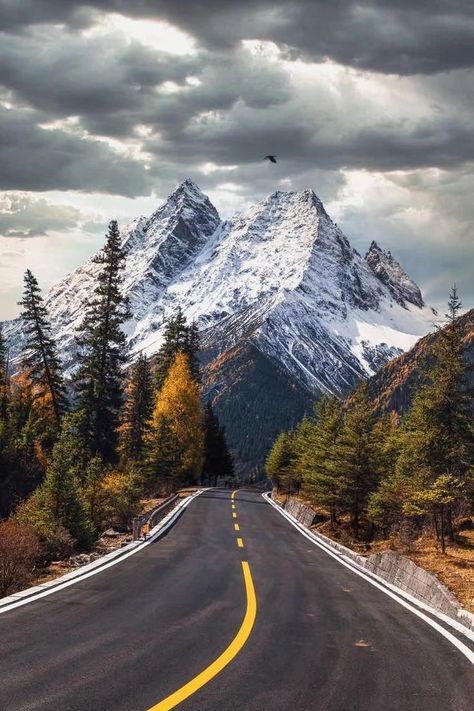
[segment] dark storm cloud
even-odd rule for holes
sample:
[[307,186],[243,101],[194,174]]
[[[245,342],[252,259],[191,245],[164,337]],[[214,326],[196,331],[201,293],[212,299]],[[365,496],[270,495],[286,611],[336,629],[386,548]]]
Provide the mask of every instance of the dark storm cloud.
[[196,37],[202,45],[213,48],[228,48],[243,39],[271,40],[286,48],[289,53],[318,61],[328,58],[353,67],[400,74],[432,73],[474,65],[474,6],[471,0],[343,0],[239,0],[205,0],[199,3],[186,0],[136,0],[132,3],[124,0],[92,0],[88,3],[56,0],[0,0],[0,25],[13,31],[34,23],[68,22],[72,25],[86,25],[94,20],[94,11],[112,11],[135,17],[165,19]]
[[[254,163],[269,152],[277,152],[282,165],[274,169],[277,175],[283,168],[287,175],[293,175],[311,166],[319,169],[364,168],[382,171],[405,170],[426,167],[454,167],[474,158],[474,134],[470,126],[454,115],[425,117],[410,122],[390,121],[374,113],[371,125],[360,125],[351,115],[351,100],[347,104],[347,115],[317,116],[308,105],[308,112],[302,112],[300,102],[289,103],[274,111],[263,111],[239,104],[232,110],[219,115],[201,116],[183,125],[171,123],[164,132],[145,143],[146,149],[160,157],[178,163],[185,161],[197,164],[209,161],[225,165]],[[169,106],[169,114],[183,114],[183,97],[169,97],[174,104],[174,110]],[[322,105],[326,98],[322,92],[318,97]],[[190,100],[185,103],[189,111]]]
[[26,238],[43,236],[54,230],[64,232],[77,227],[81,219],[80,211],[70,206],[54,205],[43,199],[32,199],[29,195],[13,194],[0,202],[0,236],[16,238]]
[[132,160],[118,156],[103,142],[82,138],[56,129],[42,129],[37,125],[38,117],[32,112],[0,108],[0,189],[9,190],[81,190],[103,192],[132,196],[148,193],[150,189],[150,178],[142,164]]
[[100,133],[107,135],[127,135],[132,131],[134,122],[139,122],[140,114],[150,110],[155,102],[154,88],[166,81],[182,83],[189,74],[199,70],[200,60],[173,56],[150,49],[136,42],[127,42],[124,36],[115,34],[112,42],[109,37],[87,38],[56,28],[36,28],[27,34],[4,36],[0,44],[0,81],[18,99],[56,118],[75,116],[84,116],[84,128],[89,128],[88,121]]

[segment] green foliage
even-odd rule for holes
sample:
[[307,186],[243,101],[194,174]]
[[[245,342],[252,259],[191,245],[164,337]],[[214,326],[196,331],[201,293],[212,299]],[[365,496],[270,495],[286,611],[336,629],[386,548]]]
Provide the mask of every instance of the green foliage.
[[183,353],[187,355],[192,377],[196,382],[200,383],[200,377],[198,356],[199,348],[199,338],[197,326],[194,322],[190,325],[187,324],[186,318],[183,314],[181,308],[178,308],[176,314],[167,321],[164,333],[164,341],[156,357],[155,380],[156,389],[160,390],[163,386],[172,365],[178,353]]
[[51,334],[51,328],[46,307],[45,308],[38,283],[31,271],[27,269],[24,279],[24,289],[23,298],[19,303],[23,308],[21,315],[24,325],[24,331],[26,338],[26,348],[23,358],[23,365],[32,381],[36,386],[36,397],[46,399],[51,408],[57,428],[66,407],[65,391],[60,362],[56,352],[56,347]]
[[30,524],[43,536],[48,536],[56,527],[65,529],[80,547],[87,548],[92,544],[94,538],[92,526],[87,516],[78,481],[81,475],[80,464],[77,460],[78,452],[77,448],[78,442],[74,418],[66,415],[58,439],[54,447],[43,484],[32,494],[27,506],[20,508],[19,514],[22,520]]
[[154,418],[152,429],[148,436],[146,469],[147,477],[147,485],[149,490],[155,492],[161,491],[166,494],[171,493],[182,481],[183,459],[183,452],[177,434],[173,430],[170,420],[162,413]]
[[266,460],[266,474],[278,490],[284,488],[288,494],[293,491],[292,482],[294,476],[295,466],[297,455],[295,445],[294,433],[291,431],[281,433],[277,438]]
[[121,274],[124,266],[124,255],[121,245],[117,222],[111,221],[109,227],[106,244],[102,251],[93,261],[100,266],[95,289],[91,298],[85,305],[85,315],[77,341],[79,345],[79,368],[75,378],[76,390],[80,410],[84,413],[86,434],[88,446],[92,454],[98,453],[107,461],[115,461],[118,436],[119,412],[123,403],[122,366],[126,360],[125,336],[121,328],[122,324],[129,316],[128,303],[121,293],[122,278]]
[[378,482],[378,476],[376,464],[376,449],[373,434],[373,417],[371,407],[366,394],[365,386],[359,386],[352,397],[350,405],[344,415],[342,430],[334,450],[334,466],[341,475],[341,500],[343,509],[350,514],[352,532],[355,538],[359,539],[361,519],[365,514],[369,496],[375,489]]
[[17,502],[30,494],[41,481],[46,465],[43,444],[47,444],[49,449],[51,430],[51,422],[49,417],[45,422],[42,416],[43,412],[35,395],[34,386],[23,372],[8,382],[7,406],[5,416],[0,422],[0,516],[9,515]]
[[335,449],[341,435],[343,421],[341,404],[337,398],[323,397],[316,406],[315,421],[308,424],[300,441],[298,467],[301,472],[304,484],[304,489],[309,498],[319,505],[327,508],[330,514],[332,528],[336,522],[337,514],[342,506],[342,494],[344,490],[344,480],[335,460]]
[[127,527],[134,516],[138,515],[140,508],[140,496],[142,492],[142,484],[141,475],[135,471],[125,472],[113,469],[102,471],[102,477],[99,464],[93,465],[92,460],[89,472],[89,480],[90,490],[95,488],[95,494],[93,498],[89,498],[89,505],[94,506],[90,510],[97,530],[101,531],[110,526],[123,529]]
[[[428,373],[428,381],[417,392],[402,434],[402,447],[397,463],[398,476],[410,481],[404,501],[404,514],[411,516],[419,516],[431,512],[438,521],[437,528],[443,552],[445,549],[445,534],[447,526],[449,538],[454,539],[451,520],[453,508],[472,488],[472,466],[474,447],[474,432],[469,409],[468,395],[463,388],[461,377],[465,366],[462,355],[463,343],[456,316],[461,306],[455,286],[450,295],[447,326],[439,332],[433,351],[434,362]],[[448,482],[452,487],[449,496],[446,487]]]
[[126,401],[122,415],[122,423],[120,429],[120,447],[122,456],[127,459],[139,462],[143,460],[145,452],[145,441],[151,425],[151,418],[153,410],[154,398],[152,376],[149,362],[145,355],[141,355],[131,368],[131,372],[126,391]]
[[188,356],[184,353],[179,351],[172,365],[163,386],[157,395],[152,420],[152,425],[148,440],[148,470],[153,487],[161,485],[168,490],[184,483],[193,483],[199,480],[202,472],[204,453],[204,425],[199,386],[192,376]]
[[0,323],[0,427],[6,423],[7,417],[9,398],[9,384],[8,361],[8,352],[6,342],[4,337],[2,325]]
[[204,460],[203,471],[210,485],[217,485],[217,477],[234,477],[234,472],[232,458],[228,449],[225,434],[225,428],[221,425],[213,409],[210,400],[205,406],[204,419],[204,430],[205,434],[204,443]]

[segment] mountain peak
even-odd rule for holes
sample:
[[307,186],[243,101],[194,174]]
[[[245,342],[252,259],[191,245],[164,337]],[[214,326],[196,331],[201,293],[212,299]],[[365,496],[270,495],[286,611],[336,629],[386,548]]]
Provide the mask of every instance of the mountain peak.
[[320,215],[327,215],[323,204],[321,200],[311,188],[298,191],[284,191],[278,190],[271,194],[264,202],[265,203],[292,201],[290,202],[299,201],[314,206]]
[[179,184],[179,185],[168,198],[168,200],[179,199],[186,199],[201,203],[204,202],[210,202],[208,196],[204,194],[198,186],[189,177]]
[[374,274],[381,282],[387,286],[395,300],[402,306],[406,308],[406,302],[410,303],[419,307],[424,307],[424,302],[420,290],[416,283],[408,276],[399,263],[393,256],[389,250],[382,249],[374,239],[373,239],[365,256],[365,260]]

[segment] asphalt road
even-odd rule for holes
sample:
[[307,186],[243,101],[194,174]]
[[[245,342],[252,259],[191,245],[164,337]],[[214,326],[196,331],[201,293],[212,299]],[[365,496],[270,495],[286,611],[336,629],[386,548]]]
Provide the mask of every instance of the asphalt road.
[[183,711],[301,711],[471,711],[474,707],[474,666],[447,640],[420,619],[310,543],[257,493],[239,491],[232,511],[229,491],[210,490],[195,499],[167,535],[110,569],[32,603],[0,615],[0,710],[147,711],[188,682],[214,661],[234,639],[246,612],[248,602],[241,561],[248,561],[256,596],[257,614],[250,635],[230,664],[177,707]]

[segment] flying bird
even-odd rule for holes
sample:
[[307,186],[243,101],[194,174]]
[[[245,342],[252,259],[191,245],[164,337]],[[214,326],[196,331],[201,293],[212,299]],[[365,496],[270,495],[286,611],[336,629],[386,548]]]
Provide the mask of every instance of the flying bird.
[[276,156],[274,155],[268,155],[263,159],[267,160],[272,163],[277,163]]

